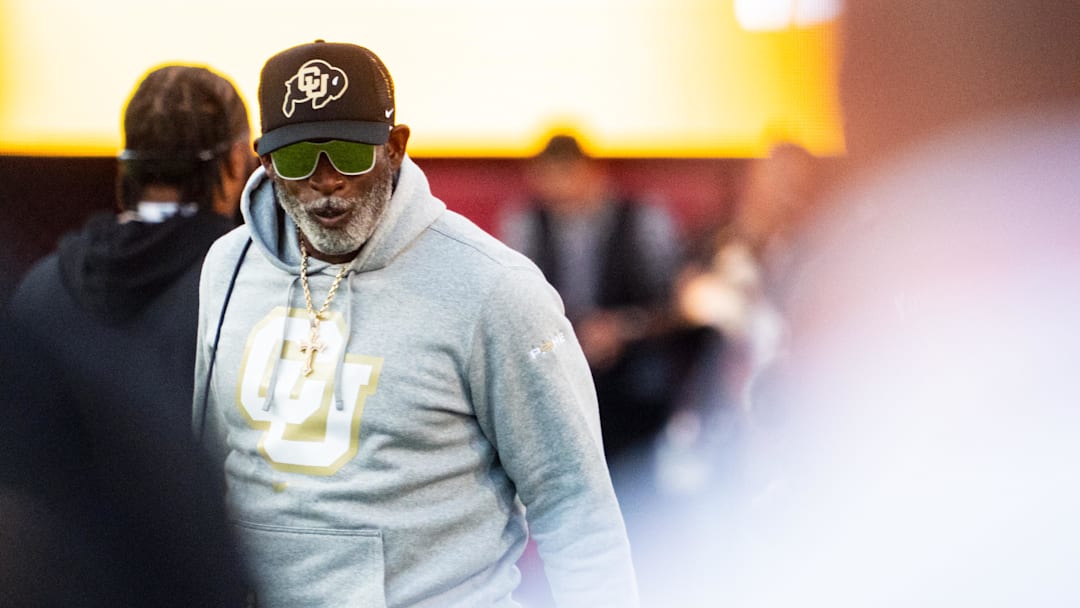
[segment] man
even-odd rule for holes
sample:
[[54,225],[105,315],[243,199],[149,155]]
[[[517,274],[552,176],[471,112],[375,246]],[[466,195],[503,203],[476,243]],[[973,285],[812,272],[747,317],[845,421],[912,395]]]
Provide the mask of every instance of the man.
[[526,520],[537,538],[557,600],[564,606],[636,606],[636,588],[623,524],[604,461],[595,400],[587,365],[553,290],[530,263],[433,198],[422,170],[406,155],[409,127],[395,123],[394,83],[380,58],[361,46],[318,41],[288,49],[270,58],[261,72],[259,95],[263,131],[256,147],[263,164],[248,183],[241,204],[246,224],[215,244],[206,260],[201,287],[200,341],[196,372],[195,431],[224,464],[230,505],[255,581],[258,606],[517,606],[510,596],[520,578],[515,564],[527,541]]
[[[6,362],[0,446],[0,481],[4,495],[23,507],[0,518],[4,525],[3,587],[17,605],[47,605],[60,596],[84,605],[226,605],[241,601],[246,586],[229,543],[220,487],[211,483],[188,432],[198,308],[197,291],[202,259],[212,242],[235,226],[232,216],[253,163],[247,108],[229,80],[201,66],[166,65],[145,74],[123,111],[125,150],[120,154],[119,212],[91,216],[82,229],[63,238],[57,251],[31,268],[10,301],[11,344],[6,361],[17,358],[22,370]],[[16,389],[29,378],[35,379],[25,398]]]
[[254,167],[246,106],[229,80],[201,66],[168,65],[149,71],[137,86],[124,110],[125,148],[120,155],[118,182],[119,213],[105,212],[91,216],[81,230],[63,237],[56,252],[40,261],[27,274],[10,303],[13,314],[67,361],[73,374],[83,370],[91,381],[125,370],[116,366],[116,352],[132,355],[131,375],[163,379],[175,390],[158,392],[170,409],[154,413],[176,422],[188,419],[198,306],[197,287],[203,257],[213,241],[235,227],[234,217],[244,183]]

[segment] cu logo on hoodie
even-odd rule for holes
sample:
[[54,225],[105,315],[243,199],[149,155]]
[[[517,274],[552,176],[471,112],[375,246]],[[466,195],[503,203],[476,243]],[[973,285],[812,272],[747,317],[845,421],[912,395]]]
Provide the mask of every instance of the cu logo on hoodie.
[[292,116],[298,103],[311,103],[313,109],[320,109],[324,107],[330,102],[340,98],[348,88],[348,79],[344,71],[320,59],[312,59],[303,64],[299,69],[296,74],[286,81],[286,93],[282,109],[284,116],[288,118]]
[[359,429],[366,398],[376,392],[383,359],[345,353],[345,325],[339,313],[333,313],[320,326],[323,347],[314,359],[312,375],[304,375],[303,370],[307,357],[300,347],[308,335],[307,314],[305,310],[278,307],[255,326],[248,337],[241,366],[237,398],[239,409],[251,428],[260,431],[257,450],[275,469],[312,475],[332,475],[357,454],[359,447]]

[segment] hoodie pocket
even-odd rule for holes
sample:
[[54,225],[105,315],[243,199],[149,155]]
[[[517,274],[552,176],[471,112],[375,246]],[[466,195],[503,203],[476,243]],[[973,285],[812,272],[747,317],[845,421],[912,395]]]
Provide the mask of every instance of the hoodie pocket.
[[380,531],[372,529],[347,530],[300,528],[256,524],[248,522],[235,522],[246,564],[256,590],[256,605],[260,608],[296,608],[302,606],[316,606],[328,608],[385,608],[383,539]]

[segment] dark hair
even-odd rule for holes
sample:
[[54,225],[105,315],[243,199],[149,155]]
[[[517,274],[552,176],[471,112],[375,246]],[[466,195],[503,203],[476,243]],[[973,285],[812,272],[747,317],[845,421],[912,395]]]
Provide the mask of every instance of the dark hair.
[[559,133],[550,137],[541,151],[537,154],[536,158],[541,161],[560,162],[572,162],[588,158],[575,136],[568,134]]
[[120,206],[124,209],[134,209],[144,188],[152,183],[173,186],[180,190],[181,202],[193,202],[206,209],[211,208],[214,194],[222,189],[221,165],[235,141],[249,131],[247,108],[236,89],[227,79],[203,67],[170,65],[151,70],[138,85],[127,105],[124,116],[125,151],[121,154],[118,188]]

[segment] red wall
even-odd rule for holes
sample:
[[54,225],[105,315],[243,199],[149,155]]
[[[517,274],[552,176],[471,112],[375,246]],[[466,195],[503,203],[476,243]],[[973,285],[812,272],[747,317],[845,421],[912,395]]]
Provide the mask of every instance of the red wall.
[[[737,159],[606,159],[606,163],[616,184],[626,193],[654,199],[668,206],[686,231],[692,233],[721,221],[729,209],[738,191],[745,163]],[[494,233],[499,210],[507,203],[524,197],[526,192],[522,176],[522,159],[444,159],[415,159],[428,176],[434,194],[446,202],[448,207],[465,215],[490,232]]]

